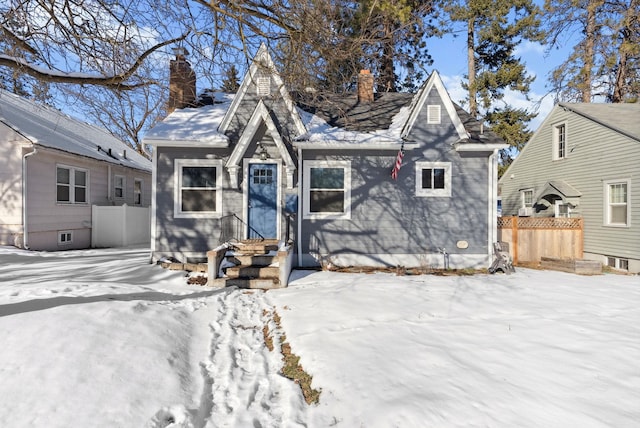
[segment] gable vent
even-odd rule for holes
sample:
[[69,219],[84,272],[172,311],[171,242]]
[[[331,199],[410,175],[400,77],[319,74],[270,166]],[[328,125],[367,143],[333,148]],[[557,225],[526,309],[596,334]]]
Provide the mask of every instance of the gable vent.
[[427,108],[427,123],[430,124],[440,124],[441,122],[441,106],[439,105],[428,105]]
[[258,77],[257,80],[256,84],[257,88],[257,95],[260,96],[269,96],[271,92],[271,87],[270,83],[271,81],[269,77]]

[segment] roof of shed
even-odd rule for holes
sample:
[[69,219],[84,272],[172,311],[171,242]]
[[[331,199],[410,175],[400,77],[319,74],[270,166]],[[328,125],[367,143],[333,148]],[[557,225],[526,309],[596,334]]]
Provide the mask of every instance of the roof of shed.
[[115,164],[147,171],[151,171],[151,161],[138,153],[131,147],[115,137],[102,128],[86,123],[65,114],[51,107],[42,105],[4,90],[0,89],[0,121],[26,138],[31,143],[50,148]]

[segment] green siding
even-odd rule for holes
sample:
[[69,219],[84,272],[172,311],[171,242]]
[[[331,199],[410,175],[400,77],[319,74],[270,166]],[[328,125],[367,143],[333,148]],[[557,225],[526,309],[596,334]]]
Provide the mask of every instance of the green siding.
[[[640,142],[577,114],[556,106],[527,144],[525,148],[500,180],[501,192],[503,203],[503,215],[516,215],[520,204],[519,189],[532,188],[538,193],[549,180],[564,180],[582,193],[576,212],[585,219],[584,252],[640,259]],[[609,227],[604,225],[604,183],[609,180],[630,180],[630,200],[631,218],[630,227]],[[552,160],[553,134],[554,124],[567,122],[567,159]]]

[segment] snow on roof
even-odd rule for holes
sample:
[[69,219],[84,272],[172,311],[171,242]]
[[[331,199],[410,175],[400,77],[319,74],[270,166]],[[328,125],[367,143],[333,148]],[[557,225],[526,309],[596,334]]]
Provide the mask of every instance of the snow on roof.
[[[387,149],[403,143],[402,133],[410,116],[417,95],[400,93],[379,94],[375,104],[360,105],[353,96],[341,94],[324,94],[324,99],[310,100],[296,99],[298,113],[307,131],[296,138],[296,144],[311,148],[351,147],[356,148],[374,148]],[[212,92],[208,94],[210,105],[176,110],[146,134],[144,140],[146,144],[167,145],[211,144],[227,147],[229,138],[218,130],[233,101],[235,94]],[[464,126],[469,129],[480,126],[466,114]],[[456,105],[458,115],[464,112]],[[480,139],[472,142],[479,143]]]
[[211,94],[213,104],[200,107],[179,109],[174,111],[161,122],[152,128],[144,137],[144,141],[150,144],[157,144],[163,142],[221,143],[228,143],[228,138],[217,130],[233,99],[234,94],[216,92]]
[[115,164],[147,171],[151,171],[151,162],[132,148],[103,129],[67,115],[53,108],[35,103],[35,102],[0,89],[0,121],[28,139],[31,143]]
[[392,142],[402,143],[400,132],[408,114],[408,108],[402,108],[398,114],[393,119],[391,126],[387,129],[366,132],[347,130],[343,128],[329,125],[325,120],[318,116],[299,109],[300,116],[308,132],[297,138],[299,142],[320,143],[325,143],[325,145],[350,143],[356,145],[374,145],[378,144],[382,145]]

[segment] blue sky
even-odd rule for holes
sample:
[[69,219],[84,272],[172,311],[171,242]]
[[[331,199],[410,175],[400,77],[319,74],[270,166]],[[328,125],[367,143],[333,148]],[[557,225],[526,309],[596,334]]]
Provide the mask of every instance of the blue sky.
[[[554,50],[548,53],[542,44],[527,42],[517,48],[516,55],[522,58],[525,63],[530,75],[537,76],[532,85],[528,100],[519,93],[506,93],[505,100],[513,107],[526,108],[530,111],[537,111],[538,115],[530,124],[530,129],[535,131],[539,125],[544,119],[553,106],[553,96],[548,94],[547,81],[549,72],[565,60],[568,54],[566,50]],[[460,83],[467,72],[466,40],[462,37],[447,36],[441,39],[429,39],[429,51],[434,61],[431,68],[439,72],[448,91],[454,101],[460,103],[465,99],[466,93],[462,88]]]

